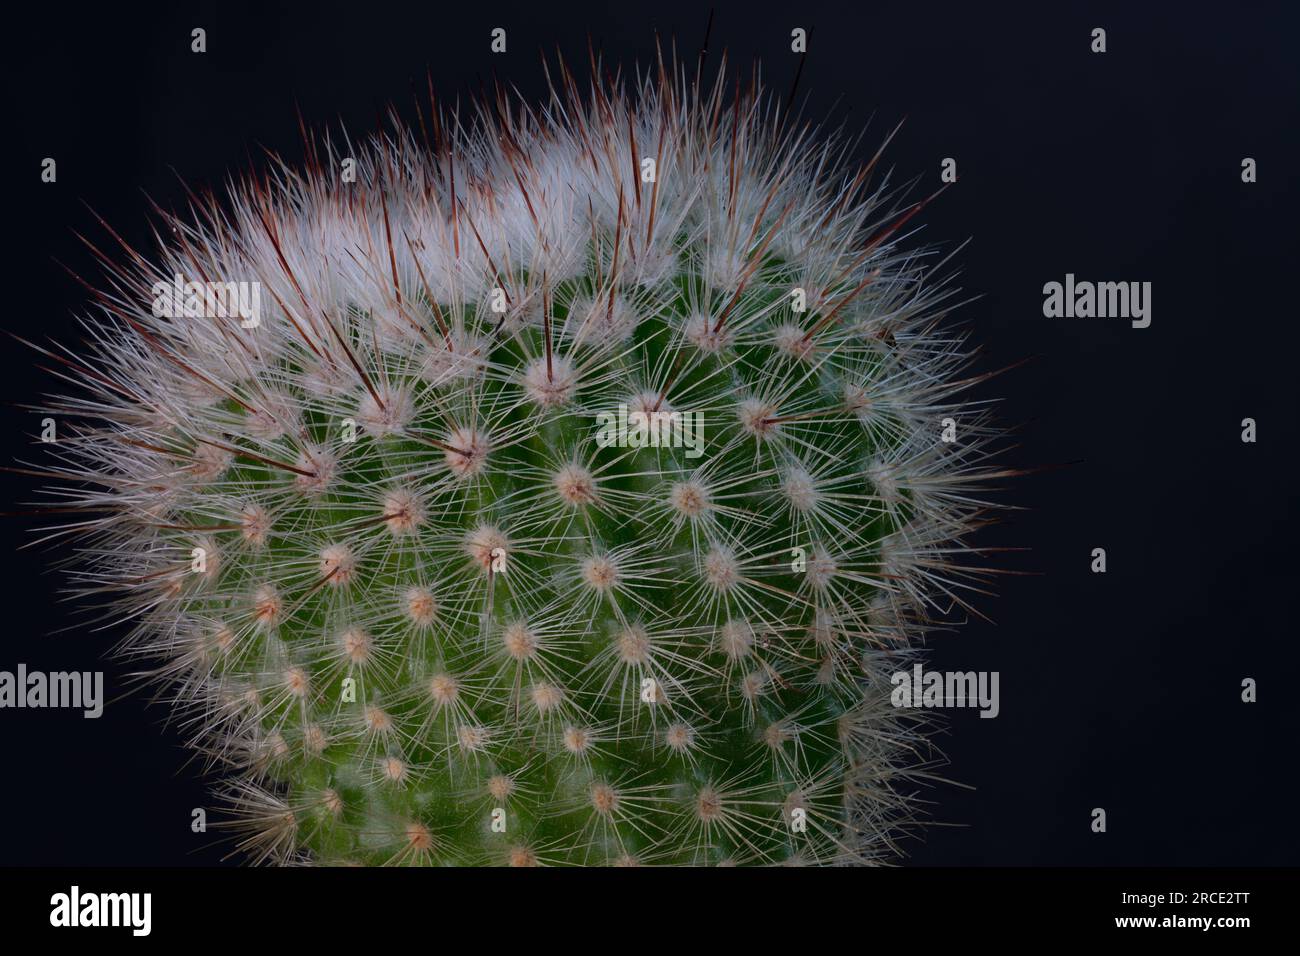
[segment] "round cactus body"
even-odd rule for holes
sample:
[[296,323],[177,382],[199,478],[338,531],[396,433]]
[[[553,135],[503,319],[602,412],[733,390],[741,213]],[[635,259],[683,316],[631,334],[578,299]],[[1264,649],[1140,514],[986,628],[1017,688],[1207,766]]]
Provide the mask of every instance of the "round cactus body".
[[[380,864],[854,864],[890,859],[929,753],[914,712],[892,705],[890,674],[912,667],[919,633],[963,594],[962,537],[982,510],[983,413],[954,399],[963,340],[941,326],[953,290],[931,279],[928,253],[901,248],[902,228],[920,207],[892,192],[875,163],[850,168],[846,146],[796,123],[757,91],[729,93],[663,74],[625,92],[559,93],[541,111],[503,102],[473,125],[436,113],[350,153],[311,144],[307,166],[236,185],[226,203],[196,196],[189,218],[171,218],[154,262],[126,251],[91,329],[94,355],[49,350],[83,392],[50,408],[83,423],[53,446],[85,539],[75,575],[89,594],[112,592],[134,626],[125,650],[154,662],[201,751],[219,764],[242,847],[253,861]],[[944,419],[960,422],[960,441],[944,441]]]

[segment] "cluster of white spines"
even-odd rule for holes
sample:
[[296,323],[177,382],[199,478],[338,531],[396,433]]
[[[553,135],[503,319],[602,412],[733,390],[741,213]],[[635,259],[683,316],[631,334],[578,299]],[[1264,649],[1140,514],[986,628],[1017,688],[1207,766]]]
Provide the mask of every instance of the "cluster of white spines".
[[[309,168],[235,188],[229,208],[196,196],[191,221],[173,216],[156,265],[128,250],[100,300],[106,322],[89,322],[95,355],[47,351],[83,390],[51,410],[92,422],[54,447],[85,542],[75,574],[87,592],[111,591],[135,624],[128,650],[158,660],[203,752],[233,765],[235,809],[255,858],[421,862],[860,862],[890,857],[924,758],[916,723],[888,705],[888,671],[908,665],[909,641],[934,611],[964,603],[963,533],[983,509],[985,416],[955,396],[962,342],[936,326],[951,296],[894,232],[918,207],[892,207],[873,167],[847,171],[839,145],[820,143],[759,94],[708,89],[661,72],[629,96],[599,85],[584,104],[565,73],[557,95],[537,112],[501,98],[472,126],[436,113],[349,156],[311,145]],[[707,422],[707,450],[597,448],[595,415],[620,403],[644,411],[692,410]],[[236,316],[170,318],[150,312],[150,287],[173,277],[259,283],[263,314],[251,329]],[[963,441],[940,442],[940,419],[961,417]],[[507,808],[507,832],[491,828],[496,809]]]

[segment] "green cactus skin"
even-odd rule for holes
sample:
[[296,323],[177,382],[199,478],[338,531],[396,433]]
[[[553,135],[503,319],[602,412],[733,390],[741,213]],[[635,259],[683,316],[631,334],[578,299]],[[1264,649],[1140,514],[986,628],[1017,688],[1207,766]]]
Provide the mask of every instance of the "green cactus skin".
[[[957,400],[964,339],[942,328],[954,291],[933,277],[929,251],[900,249],[901,228],[925,203],[905,204],[872,163],[850,169],[843,144],[787,122],[758,89],[729,95],[663,71],[628,94],[598,85],[585,100],[565,89],[540,113],[516,105],[469,129],[444,114],[371,142],[358,157],[312,143],[308,167],[233,187],[227,206],[196,197],[192,220],[171,219],[155,264],[129,256],[88,324],[94,355],[52,351],[83,389],[49,411],[84,423],[54,445],[55,473],[73,482],[68,508],[103,510],[75,526],[86,535],[74,575],[100,607],[107,589],[135,626],[124,650],[152,662],[199,750],[220,768],[237,844],[251,861],[381,865],[847,864],[891,861],[933,757],[920,719],[890,705],[890,673],[911,667],[918,637],[971,586],[963,538],[983,510],[989,428],[983,409]],[[679,443],[602,446],[599,415],[626,410],[702,415],[702,455]],[[160,315],[154,300],[172,279],[259,284],[260,315]],[[942,419],[960,424],[959,441],[940,440]]]

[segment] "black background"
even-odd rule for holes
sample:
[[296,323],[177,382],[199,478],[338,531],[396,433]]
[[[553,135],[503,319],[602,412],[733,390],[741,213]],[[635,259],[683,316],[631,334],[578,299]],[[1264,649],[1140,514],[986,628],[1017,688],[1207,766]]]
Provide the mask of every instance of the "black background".
[[[859,152],[864,160],[903,117],[907,121],[886,155],[900,177],[922,176],[919,192],[937,187],[941,158],[956,157],[960,181],[924,212],[923,241],[972,243],[960,254],[963,287],[981,298],[961,310],[986,371],[1031,359],[986,386],[1019,444],[1003,461],[1038,471],[1010,483],[1001,500],[1021,506],[979,543],[1028,549],[989,559],[1009,574],[981,606],[993,619],[934,636],[931,668],[999,670],[1003,713],[994,721],[955,711],[943,741],[951,783],[928,789],[932,820],[905,843],[909,864],[1240,865],[1297,864],[1294,575],[1295,253],[1298,77],[1294,18],[1283,5],[1135,5],[717,4],[709,57],[715,66],[724,46],[744,74],[758,57],[770,86],[784,96],[799,64],[788,43],[793,26],[812,31],[800,88],[808,116],[868,129]],[[148,247],[147,194],[164,206],[184,204],[181,182],[215,186],[271,149],[293,162],[302,156],[295,109],[316,129],[340,120],[354,133],[369,132],[388,102],[413,118],[411,83],[467,98],[495,73],[535,101],[545,89],[539,51],[560,49],[581,68],[589,35],[610,61],[649,63],[657,30],[691,60],[702,43],[709,7],[693,3],[392,5],[367,1],[278,7],[260,3],[168,4],[149,11],[34,4],[7,13],[5,270],[0,329],[72,342],[85,294],[53,260],[93,275],[92,259],[72,230],[106,243],[85,202],[134,245]],[[113,702],[96,722],[69,711],[0,711],[0,864],[211,864],[227,850],[189,828],[191,808],[206,805],[206,788],[159,707],[137,693]],[[1,669],[104,670],[110,698],[122,693],[125,666],[100,658],[121,632],[94,630],[61,597],[54,552],[32,548],[32,519],[0,519]],[[1140,331],[1119,319],[1044,319],[1041,286],[1070,272],[1082,279],[1153,282],[1153,325]],[[19,407],[52,385],[23,348],[3,341],[0,433],[13,458],[40,462],[37,417]],[[0,502],[32,501],[33,478],[2,474]],[[489,53],[489,30],[507,28],[509,53]],[[1109,573],[1089,573],[1092,548],[1107,548]],[[190,29],[207,29],[208,53],[190,53]],[[1259,421],[1258,444],[1239,441],[1244,416]],[[1108,30],[1108,53],[1089,52],[1091,29]],[[58,183],[40,183],[40,161],[57,158]],[[1240,681],[1259,681],[1259,703],[1241,703]],[[1090,811],[1107,809],[1108,833],[1090,832]],[[1259,182],[1241,183],[1244,156],[1258,160]]]

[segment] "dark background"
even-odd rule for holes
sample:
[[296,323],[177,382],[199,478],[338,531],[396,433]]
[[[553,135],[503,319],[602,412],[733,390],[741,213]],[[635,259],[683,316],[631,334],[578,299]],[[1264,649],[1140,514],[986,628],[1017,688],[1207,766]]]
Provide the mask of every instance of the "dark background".
[[[983,388],[1017,432],[1006,464],[1039,470],[1010,484],[1001,500],[1023,506],[979,542],[1028,550],[989,559],[1009,574],[980,605],[997,623],[976,622],[933,638],[931,668],[999,670],[1003,713],[994,721],[956,710],[942,740],[952,784],[929,788],[933,820],[905,844],[910,864],[1164,865],[1297,864],[1296,683],[1294,429],[1297,110],[1296,19],[1283,7],[1183,3],[1139,11],[1131,5],[848,4],[717,4],[709,61],[726,49],[743,72],[759,57],[770,86],[784,97],[799,63],[788,42],[795,25],[812,31],[800,88],[808,116],[866,129],[862,160],[904,116],[907,122],[885,156],[900,177],[923,176],[918,192],[936,188],[941,158],[956,157],[960,181],[924,212],[924,241],[972,243],[960,254],[963,287],[980,299],[961,310],[987,371],[1031,359]],[[657,30],[692,61],[702,42],[710,7],[695,3],[394,5],[355,1],[282,7],[224,2],[85,10],[49,3],[11,8],[7,40],[6,251],[0,329],[70,341],[86,295],[53,260],[93,275],[93,261],[72,230],[106,242],[85,202],[134,245],[148,247],[145,192],[164,206],[184,204],[181,182],[215,186],[271,148],[293,163],[302,156],[295,109],[315,128],[338,122],[365,134],[388,102],[413,119],[411,81],[423,88],[426,69],[440,97],[468,96],[495,73],[535,101],[543,93],[542,48],[583,67],[588,33],[610,61],[649,63]],[[189,829],[191,808],[207,804],[206,788],[159,707],[135,693],[111,704],[97,722],[68,711],[0,711],[0,864],[212,864],[227,851]],[[121,695],[126,666],[100,658],[120,632],[91,630],[61,597],[54,552],[32,548],[32,519],[0,518],[1,669],[106,670],[107,696]],[[1121,319],[1044,319],[1041,286],[1070,272],[1082,279],[1153,282],[1153,325],[1138,331]],[[0,341],[0,430],[11,458],[41,461],[37,417],[19,407],[52,385],[23,348]],[[1,474],[0,502],[32,501],[34,479]],[[489,30],[507,28],[509,53],[489,54]],[[1089,573],[1091,548],[1107,548],[1109,573]],[[191,27],[207,29],[208,53],[189,53]],[[57,158],[58,184],[40,183],[40,160]],[[1239,441],[1244,416],[1259,421],[1258,444]],[[1240,681],[1259,681],[1259,703],[1240,702]],[[1090,31],[1107,29],[1108,53],[1090,53]],[[1257,159],[1259,182],[1241,183],[1241,159]],[[1107,809],[1108,833],[1090,832],[1090,811]]]

